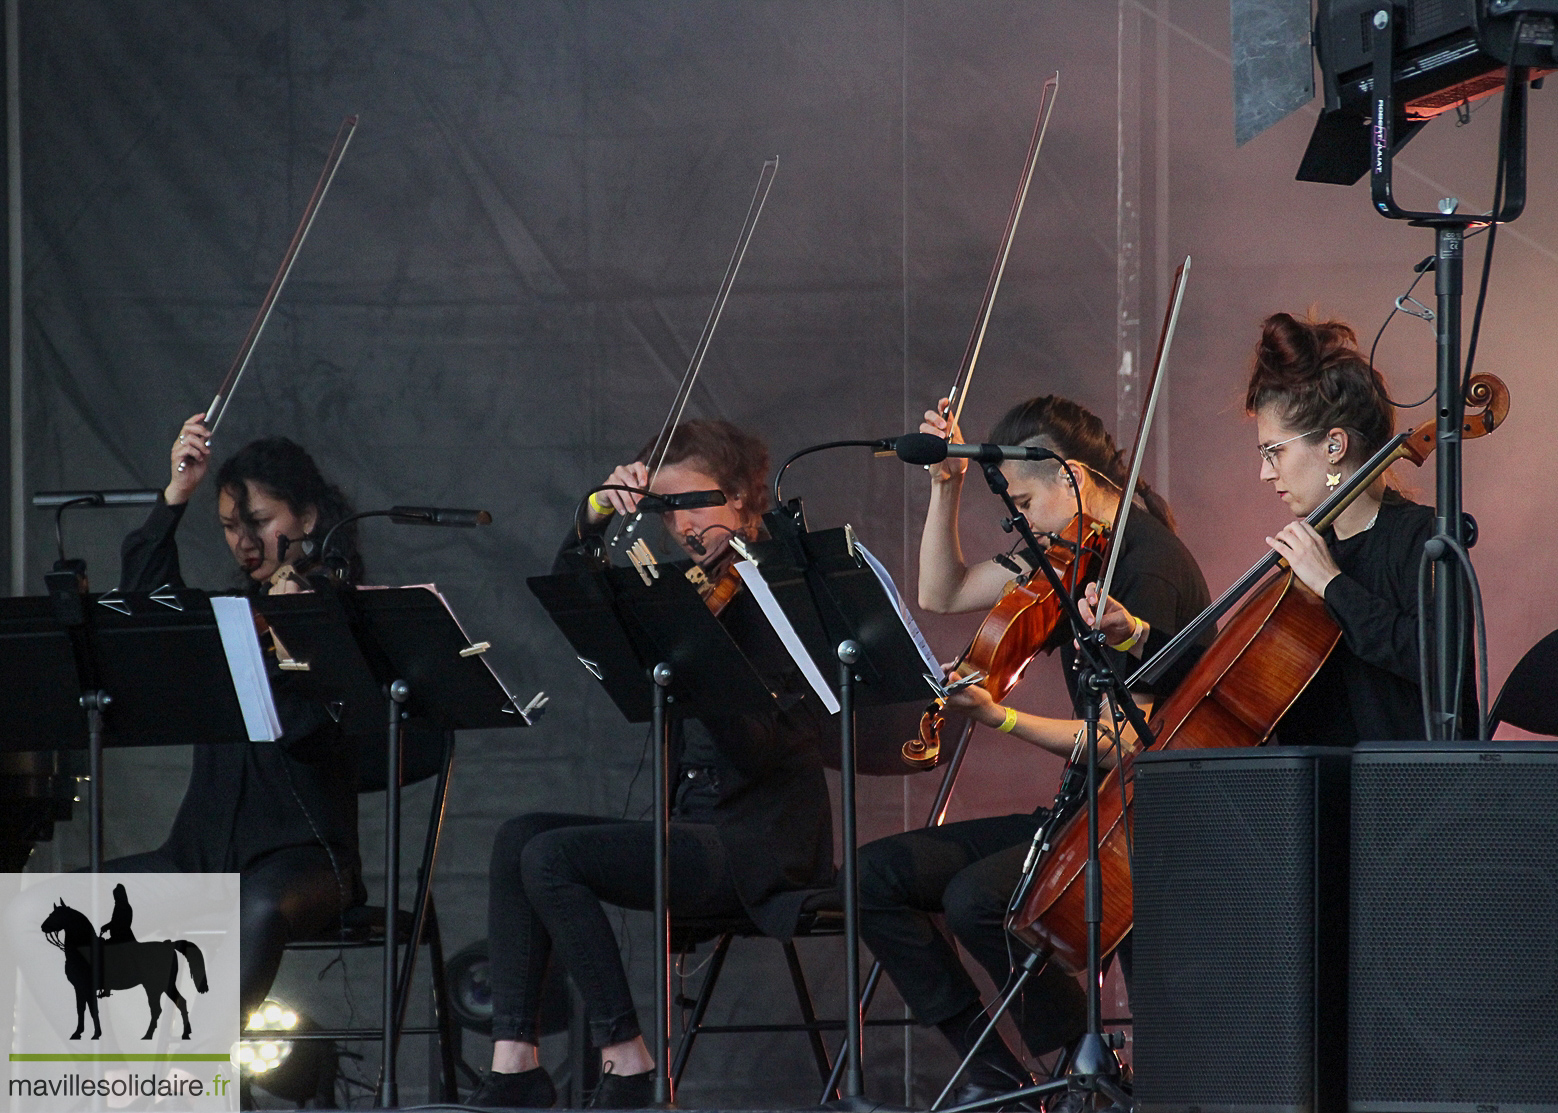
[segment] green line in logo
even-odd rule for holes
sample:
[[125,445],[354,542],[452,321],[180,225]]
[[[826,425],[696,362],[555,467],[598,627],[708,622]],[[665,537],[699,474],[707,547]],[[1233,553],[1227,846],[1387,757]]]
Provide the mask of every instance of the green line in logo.
[[231,1055],[224,1053],[157,1054],[145,1053],[77,1053],[43,1054],[11,1053],[8,1059],[13,1062],[229,1062]]

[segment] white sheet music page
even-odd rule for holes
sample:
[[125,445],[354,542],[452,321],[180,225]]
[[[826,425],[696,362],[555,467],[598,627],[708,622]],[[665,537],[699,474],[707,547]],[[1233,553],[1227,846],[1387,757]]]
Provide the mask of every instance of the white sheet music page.
[[840,704],[795,630],[790,620],[778,603],[756,564],[743,560],[734,565],[746,587],[750,590],[786,648],[816,694],[831,715],[840,712]]
[[233,596],[212,596],[210,600],[250,741],[276,741],[282,733],[250,605],[246,598]]
[[884,590],[893,604],[904,626],[920,653],[926,668],[926,677],[935,685],[944,674],[941,666],[887,570],[875,556],[857,539],[855,549],[863,558],[876,575]]

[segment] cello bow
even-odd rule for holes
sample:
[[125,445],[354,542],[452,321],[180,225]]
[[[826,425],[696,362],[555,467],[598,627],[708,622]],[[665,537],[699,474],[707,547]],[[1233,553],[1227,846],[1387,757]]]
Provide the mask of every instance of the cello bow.
[[[344,118],[321,173],[274,277],[238,352],[204,415],[204,423],[213,438],[225,414],[234,391],[249,363],[256,345],[268,321],[343,157],[357,125],[359,116],[353,114]],[[180,460],[179,470],[184,471],[185,461]]]
[[1121,490],[1111,530],[1105,574],[1099,589],[1100,604],[1095,613],[1093,627],[1095,632],[1100,626],[1121,550],[1121,539],[1131,510],[1144,456],[1143,449],[1152,424],[1163,380],[1163,373],[1177,328],[1192,258],[1188,255],[1175,272],[1159,338],[1145,403],[1139,416],[1127,479]]

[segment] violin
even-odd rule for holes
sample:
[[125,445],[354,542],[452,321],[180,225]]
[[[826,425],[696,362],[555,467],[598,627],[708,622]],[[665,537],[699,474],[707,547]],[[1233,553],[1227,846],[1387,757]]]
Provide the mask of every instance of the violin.
[[708,570],[694,564],[685,573],[686,578],[693,583],[705,604],[714,616],[718,617],[741,590],[744,582],[735,567],[738,557],[734,550],[729,550]]
[[[1188,644],[1277,568],[1229,619],[1176,690],[1153,714],[1151,750],[1264,745],[1287,709],[1311,681],[1342,636],[1323,602],[1270,552],[1127,682],[1157,677],[1181,645]],[[1073,974],[1088,968],[1084,873],[1089,853],[1086,814],[1076,813],[1061,828],[1006,927],[1027,946]],[[1102,954],[1106,955],[1121,943],[1134,924],[1129,839],[1134,755],[1129,755],[1100,783],[1098,828],[1102,887]],[[1321,531],[1398,460],[1407,459],[1421,467],[1437,446],[1435,418],[1394,438],[1306,519]],[[1492,432],[1506,416],[1510,399],[1505,384],[1490,374],[1473,375],[1466,394],[1467,408],[1482,407],[1481,413],[1467,415],[1460,435],[1467,440]],[[1117,777],[1126,776],[1123,792]]]
[[[972,675],[977,669],[986,675],[978,683],[999,703],[1018,685],[1027,667],[1041,653],[1051,653],[1070,630],[1064,624],[1066,614],[1048,579],[1034,570],[1008,584],[1002,595],[978,628],[968,648],[958,658],[955,670],[959,675]],[[1109,529],[1105,524],[1086,515],[1074,516],[1044,555],[1064,584],[1070,576],[1070,589],[1074,594],[1080,585],[1092,581],[1108,547]],[[945,722],[944,701],[936,700],[922,715],[917,737],[903,744],[902,759],[916,769],[930,768],[939,762],[941,732]]]

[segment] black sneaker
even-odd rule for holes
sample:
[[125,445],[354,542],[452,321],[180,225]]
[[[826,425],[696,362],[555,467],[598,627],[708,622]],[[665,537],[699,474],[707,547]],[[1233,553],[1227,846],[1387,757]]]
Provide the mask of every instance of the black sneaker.
[[556,1091],[550,1076],[543,1067],[539,1066],[526,1071],[514,1073],[489,1071],[475,1091],[464,1100],[464,1104],[475,1107],[544,1109],[552,1107],[556,1101]]

